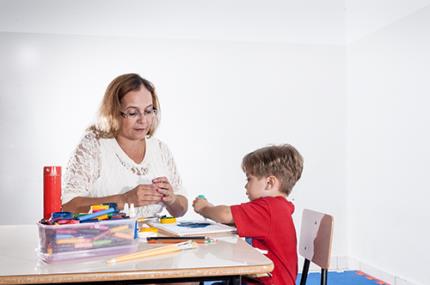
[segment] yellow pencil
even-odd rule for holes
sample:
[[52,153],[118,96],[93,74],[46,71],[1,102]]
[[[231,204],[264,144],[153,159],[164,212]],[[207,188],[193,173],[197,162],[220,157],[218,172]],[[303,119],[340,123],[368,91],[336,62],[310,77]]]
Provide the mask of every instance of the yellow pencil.
[[108,260],[107,263],[113,263],[139,259],[164,254],[171,253],[187,249],[197,248],[197,244],[191,240],[189,240],[184,242],[155,248],[151,249],[145,250],[131,254],[121,256],[113,258]]

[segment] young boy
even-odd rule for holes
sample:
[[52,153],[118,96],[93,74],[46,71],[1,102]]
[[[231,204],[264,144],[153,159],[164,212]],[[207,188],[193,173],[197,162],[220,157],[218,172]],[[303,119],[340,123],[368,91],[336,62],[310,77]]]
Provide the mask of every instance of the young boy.
[[246,193],[250,201],[239,205],[227,206],[223,205],[215,206],[211,204],[204,198],[197,198],[192,202],[195,211],[205,217],[221,223],[236,224],[238,236],[252,238],[252,245],[257,248],[268,251],[267,256],[274,262],[274,269],[271,276],[258,278],[260,283],[267,284],[273,284],[294,285],[298,269],[296,233],[292,218],[294,206],[287,198],[296,182],[300,179],[303,167],[303,158],[293,146],[287,144],[261,148],[246,155],[242,162],[242,168],[247,178]]

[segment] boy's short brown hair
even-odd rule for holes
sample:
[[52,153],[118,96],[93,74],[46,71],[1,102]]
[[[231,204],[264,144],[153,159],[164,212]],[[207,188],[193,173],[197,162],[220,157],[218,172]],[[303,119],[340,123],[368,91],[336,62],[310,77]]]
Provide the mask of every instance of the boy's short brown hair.
[[266,177],[272,175],[276,177],[280,181],[281,185],[280,191],[285,193],[289,196],[295,183],[300,179],[303,168],[303,158],[299,152],[292,145],[286,144],[281,145],[274,145],[258,149],[246,155],[243,159],[242,164],[242,168],[245,173],[255,176],[259,178]]

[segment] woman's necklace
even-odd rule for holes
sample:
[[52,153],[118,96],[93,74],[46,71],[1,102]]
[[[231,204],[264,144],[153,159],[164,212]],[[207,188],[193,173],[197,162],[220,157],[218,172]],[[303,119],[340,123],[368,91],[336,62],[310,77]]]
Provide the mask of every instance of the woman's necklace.
[[[136,165],[139,164],[134,161],[128,154],[118,141],[118,144],[123,151],[129,159],[130,161],[127,161],[121,158],[121,156],[117,153],[115,153],[115,154],[122,166],[129,170],[130,171],[134,174],[140,176],[145,175],[149,172],[148,171],[149,164],[146,164],[146,166]],[[146,141],[144,141],[144,148],[141,155],[140,154],[140,159],[138,159],[138,161],[143,162],[146,152]],[[133,160],[134,163],[129,162]]]
[[141,166],[133,165],[129,162],[125,161],[116,153],[116,156],[123,167],[124,167],[133,173],[140,176],[145,175],[149,172],[148,171],[149,164],[148,164],[145,166]]

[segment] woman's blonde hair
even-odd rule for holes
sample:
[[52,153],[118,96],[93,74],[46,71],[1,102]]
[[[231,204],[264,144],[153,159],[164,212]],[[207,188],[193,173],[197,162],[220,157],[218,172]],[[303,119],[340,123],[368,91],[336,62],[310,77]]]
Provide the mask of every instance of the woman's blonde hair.
[[158,126],[160,119],[160,106],[158,97],[155,91],[155,88],[151,82],[134,73],[129,74],[124,74],[117,77],[111,82],[107,88],[98,112],[98,118],[96,124],[91,126],[89,129],[95,132],[98,137],[109,138],[113,138],[118,134],[120,123],[121,100],[129,91],[139,91],[142,87],[146,89],[151,93],[153,105],[155,112],[155,116],[147,135],[149,138],[154,134]]
[[275,176],[281,183],[280,191],[285,193],[289,196],[294,186],[301,176],[303,168],[303,158],[297,150],[292,146],[288,144],[283,145],[278,145],[270,146],[258,149],[246,155],[243,159],[242,164],[242,168],[245,173],[255,176],[260,179],[271,175]]

